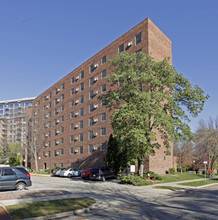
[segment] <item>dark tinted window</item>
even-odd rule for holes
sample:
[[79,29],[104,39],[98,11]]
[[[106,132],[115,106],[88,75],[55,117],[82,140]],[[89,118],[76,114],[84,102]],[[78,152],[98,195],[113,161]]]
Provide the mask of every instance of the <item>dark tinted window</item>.
[[16,169],[24,174],[28,174],[28,171],[21,167],[17,167]]
[[94,172],[99,172],[99,169],[95,168],[97,169],[93,168],[95,169],[91,169],[90,172],[96,173]]
[[15,173],[11,168],[8,168],[4,169],[3,175],[6,176],[16,175],[15,174]]

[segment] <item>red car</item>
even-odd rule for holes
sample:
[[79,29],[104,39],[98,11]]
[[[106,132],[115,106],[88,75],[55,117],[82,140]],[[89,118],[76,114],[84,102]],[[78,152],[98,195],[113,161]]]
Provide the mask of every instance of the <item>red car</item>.
[[91,168],[87,169],[89,170],[85,170],[81,172],[81,177],[84,179],[88,179],[89,177],[90,172]]

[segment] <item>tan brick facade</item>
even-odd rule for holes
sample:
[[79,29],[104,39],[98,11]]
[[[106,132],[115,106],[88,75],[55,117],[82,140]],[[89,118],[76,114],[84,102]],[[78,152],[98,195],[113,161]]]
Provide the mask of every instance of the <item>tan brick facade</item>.
[[[110,123],[110,113],[97,98],[102,93],[106,86],[106,91],[110,87],[102,76],[102,72],[105,71],[107,76],[110,72],[108,61],[114,57],[118,51],[120,45],[124,44],[124,49],[130,53],[141,50],[152,55],[157,60],[161,60],[166,57],[170,57],[170,63],[172,59],[171,50],[171,41],[152,23],[150,19],[146,19],[81,65],[36,98],[33,102],[33,117],[35,124],[35,134],[39,148],[38,156],[39,158],[39,169],[52,168],[54,165],[66,167],[71,166],[82,169],[93,167],[101,167],[105,166],[106,152],[105,146],[112,131]],[[150,157],[147,169],[160,173],[164,172],[173,166],[173,156],[168,156],[164,157],[164,149],[159,149],[154,157]],[[136,35],[141,32],[141,41],[136,46]],[[90,100],[90,92],[92,91],[97,94]],[[92,116],[95,121],[91,127],[89,120]],[[98,134],[91,140],[89,131],[93,131],[93,135]],[[90,112],[90,104],[97,108]],[[93,147],[93,152],[88,151],[91,144]],[[91,74],[90,67],[93,63],[94,68]],[[90,85],[90,80],[93,76],[93,85]],[[102,120],[104,112],[106,115],[106,120]],[[81,72],[84,72],[84,78],[81,77]],[[81,121],[83,121],[83,128],[81,128]],[[83,133],[83,140],[80,140],[81,136]],[[102,63],[106,57],[106,63]],[[74,106],[72,106],[72,100],[74,100]],[[74,93],[72,96],[72,89],[74,89]],[[82,110],[84,115],[80,116]],[[71,81],[74,76],[74,82]],[[56,150],[56,156],[53,155]],[[80,151],[82,146],[83,152]],[[83,103],[80,102],[83,98]],[[73,134],[73,139],[70,138]],[[70,115],[74,113],[73,117]]]

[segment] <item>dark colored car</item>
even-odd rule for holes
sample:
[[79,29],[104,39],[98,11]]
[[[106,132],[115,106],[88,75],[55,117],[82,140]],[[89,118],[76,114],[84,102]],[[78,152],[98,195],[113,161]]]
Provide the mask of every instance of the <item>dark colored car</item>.
[[90,172],[91,168],[87,169],[89,170],[85,170],[81,172],[81,177],[84,179],[88,179],[89,177]]
[[112,170],[107,168],[103,168],[101,169],[97,168],[93,168],[90,170],[89,179],[92,180],[98,180],[105,181],[107,179],[116,178],[116,176]]
[[27,170],[23,167],[11,167],[7,166],[9,167],[0,167],[0,190],[8,189],[12,189],[23,190],[27,187],[32,185],[30,175]]

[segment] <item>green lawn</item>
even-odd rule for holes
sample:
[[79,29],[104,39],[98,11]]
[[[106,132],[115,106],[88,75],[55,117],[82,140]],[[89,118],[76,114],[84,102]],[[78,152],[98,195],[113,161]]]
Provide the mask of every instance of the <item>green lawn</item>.
[[218,183],[218,179],[206,179],[206,181],[204,180],[192,182],[181,183],[180,185],[193,186],[197,187],[200,186],[211,184],[216,183]]
[[178,181],[191,180],[204,178],[204,175],[193,174],[185,173],[178,173],[171,175],[172,174],[161,175],[162,179],[163,180],[157,183],[160,183],[176,182]]
[[10,214],[13,218],[14,219],[21,219],[34,217],[50,215],[63,212],[72,211],[88,207],[95,203],[95,200],[92,199],[87,197],[82,197],[84,198],[75,198],[71,199],[55,200],[38,202],[21,204],[7,206],[5,207]]

